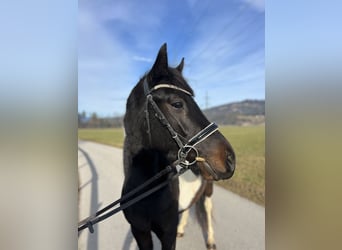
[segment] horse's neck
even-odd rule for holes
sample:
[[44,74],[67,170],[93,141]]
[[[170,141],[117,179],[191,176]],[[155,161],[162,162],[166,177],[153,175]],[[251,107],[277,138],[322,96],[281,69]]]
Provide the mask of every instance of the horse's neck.
[[204,183],[202,177],[199,175],[195,175],[192,171],[188,171],[179,177],[179,188],[180,192],[179,199],[179,211],[181,211],[189,208],[199,197],[201,195]]

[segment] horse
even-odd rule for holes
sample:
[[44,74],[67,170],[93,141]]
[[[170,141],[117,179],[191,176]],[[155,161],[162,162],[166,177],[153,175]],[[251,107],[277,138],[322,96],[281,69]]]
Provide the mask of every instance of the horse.
[[[122,189],[122,195],[126,194],[152,177],[164,170],[168,166],[177,164],[175,169],[186,166],[194,175],[199,176],[207,183],[218,180],[229,179],[235,172],[235,153],[230,143],[218,130],[217,125],[209,122],[193,99],[194,92],[182,75],[184,57],[176,68],[168,66],[167,51],[167,46],[165,42],[160,49],[152,67],[139,81],[132,90],[127,100],[124,121],[125,134],[123,154],[124,170],[124,181]],[[178,178],[172,178],[174,171],[157,180],[143,191],[168,180],[168,184],[156,192],[133,205],[124,209],[123,213],[131,228],[132,233],[140,250],[153,250],[153,245],[151,232],[155,233],[161,243],[162,250],[174,250],[176,246],[177,230],[179,219],[179,202],[180,186]],[[200,197],[204,195],[205,191],[200,191]],[[210,184],[205,186],[204,190],[210,188]]]

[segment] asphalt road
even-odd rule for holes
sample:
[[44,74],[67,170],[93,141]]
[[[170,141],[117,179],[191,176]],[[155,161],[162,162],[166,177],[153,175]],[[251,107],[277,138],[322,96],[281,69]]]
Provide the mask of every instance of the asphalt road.
[[[120,194],[123,181],[122,150],[120,149],[95,143],[79,141],[78,159],[79,181],[80,192],[79,195],[79,220],[82,220],[120,197]],[[265,208],[219,187],[215,185],[213,199],[214,226],[217,250],[260,250],[265,249]],[[134,250],[138,249],[130,231],[129,225],[121,212],[94,226],[95,234],[90,234],[88,230],[84,230],[79,234],[78,247],[79,250]],[[184,237],[177,240],[177,250],[206,250],[205,244],[201,229],[192,212],[184,236]],[[160,249],[160,244],[154,236],[154,243],[155,249]]]

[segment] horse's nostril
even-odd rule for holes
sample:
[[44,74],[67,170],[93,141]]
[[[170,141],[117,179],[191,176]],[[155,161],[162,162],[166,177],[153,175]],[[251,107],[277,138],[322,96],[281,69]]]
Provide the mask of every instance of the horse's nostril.
[[235,159],[234,154],[228,153],[226,160],[227,165],[229,166],[231,171],[234,171],[235,169]]

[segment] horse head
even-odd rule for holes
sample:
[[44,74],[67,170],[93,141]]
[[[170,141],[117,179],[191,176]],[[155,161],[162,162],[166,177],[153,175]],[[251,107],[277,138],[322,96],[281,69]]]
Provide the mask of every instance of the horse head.
[[[186,153],[185,162],[191,162],[191,169],[199,169],[204,179],[213,180],[229,179],[233,174],[235,169],[235,154],[231,145],[225,137],[217,130],[217,126],[209,122],[200,109],[193,98],[194,92],[183,77],[182,72],[184,65],[184,57],[181,61],[179,65],[173,68],[168,66],[167,52],[166,43],[160,49],[155,61],[151,69],[140,81],[135,90],[136,93],[128,103],[135,103],[143,109],[136,114],[136,122],[143,117],[144,122],[140,128],[142,134],[145,134],[142,144],[144,148],[153,148],[165,153],[170,161],[176,160],[181,150]],[[144,93],[142,99],[140,93]],[[189,141],[193,142],[191,145]]]

